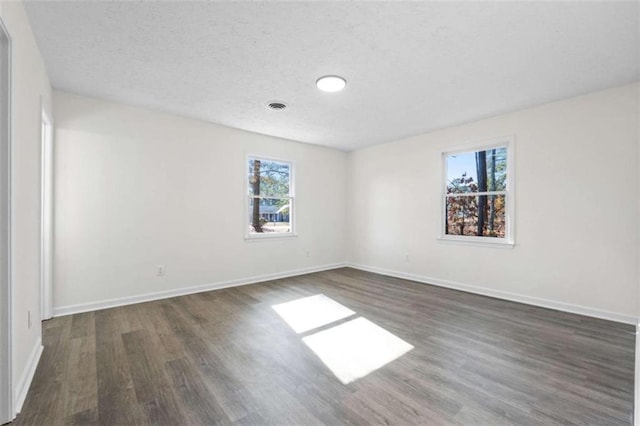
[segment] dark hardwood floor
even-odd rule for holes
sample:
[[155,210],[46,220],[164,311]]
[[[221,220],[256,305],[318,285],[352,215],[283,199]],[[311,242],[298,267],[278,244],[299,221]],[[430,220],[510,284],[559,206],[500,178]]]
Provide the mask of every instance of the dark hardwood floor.
[[[630,425],[633,409],[634,327],[392,278],[346,268],[292,278],[52,319],[44,324],[44,352],[17,425],[94,424],[112,425],[151,424],[167,425],[230,424],[484,424],[561,424]],[[302,339],[362,316],[413,346],[412,350],[362,378],[344,385]],[[354,315],[297,335],[271,306],[320,293],[354,311]]]

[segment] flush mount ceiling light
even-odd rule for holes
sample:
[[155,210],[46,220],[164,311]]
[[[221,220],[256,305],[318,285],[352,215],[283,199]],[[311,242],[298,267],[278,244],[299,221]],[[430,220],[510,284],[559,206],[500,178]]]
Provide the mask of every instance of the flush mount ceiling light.
[[316,82],[317,88],[325,92],[336,92],[340,91],[344,89],[346,85],[346,80],[340,76],[332,75],[326,75],[328,76],[323,76],[319,78]]

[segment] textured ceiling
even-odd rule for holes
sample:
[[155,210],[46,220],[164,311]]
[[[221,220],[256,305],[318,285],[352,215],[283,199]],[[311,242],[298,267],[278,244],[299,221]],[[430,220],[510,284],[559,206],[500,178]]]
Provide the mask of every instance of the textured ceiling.
[[[639,80],[640,70],[639,2],[475,2],[381,3],[325,2],[267,3],[193,2],[26,2],[27,11],[54,88],[166,111],[260,133],[348,150],[392,140],[509,111]],[[335,73],[348,79],[347,89],[339,93],[322,93],[314,86],[317,77]],[[264,104],[275,99],[289,104],[285,111],[269,111]]]

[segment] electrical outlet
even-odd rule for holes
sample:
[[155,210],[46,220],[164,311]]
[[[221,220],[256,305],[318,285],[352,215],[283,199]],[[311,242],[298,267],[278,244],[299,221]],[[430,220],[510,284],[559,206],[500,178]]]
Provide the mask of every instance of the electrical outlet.
[[31,316],[31,312],[32,311],[28,310],[28,328],[31,328],[32,324]]
[[165,266],[163,265],[157,265],[157,276],[164,276],[165,274]]
[[410,262],[410,258],[408,253],[406,254],[405,255],[405,262]]
[[306,257],[309,258],[310,256],[310,252],[308,249],[306,252]]

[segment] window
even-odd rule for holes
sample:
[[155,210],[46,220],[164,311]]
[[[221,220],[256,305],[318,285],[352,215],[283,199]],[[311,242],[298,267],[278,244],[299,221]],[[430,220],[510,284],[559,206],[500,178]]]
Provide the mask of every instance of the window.
[[248,210],[246,215],[248,219],[246,236],[250,238],[255,237],[285,236],[294,234],[293,223],[294,208],[293,183],[293,164],[290,162],[249,156],[247,162],[247,178]]
[[443,222],[441,239],[467,241],[513,244],[513,225],[512,156],[512,144],[510,139],[479,147],[442,153],[445,182],[443,188]]

